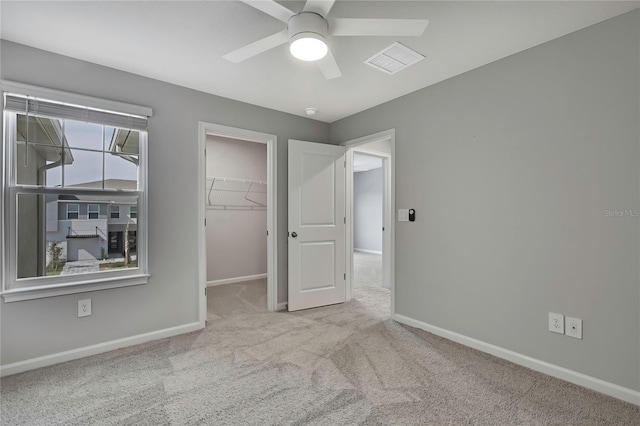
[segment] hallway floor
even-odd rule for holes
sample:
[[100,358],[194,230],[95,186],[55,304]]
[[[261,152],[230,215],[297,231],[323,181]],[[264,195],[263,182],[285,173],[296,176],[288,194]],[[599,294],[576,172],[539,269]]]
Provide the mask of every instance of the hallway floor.
[[354,269],[354,288],[373,287],[383,287],[383,279],[382,256],[383,255],[366,253],[354,251],[353,255]]

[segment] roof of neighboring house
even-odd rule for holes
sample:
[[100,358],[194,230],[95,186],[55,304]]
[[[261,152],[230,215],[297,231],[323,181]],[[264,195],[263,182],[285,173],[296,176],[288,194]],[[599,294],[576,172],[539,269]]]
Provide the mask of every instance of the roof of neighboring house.
[[[104,189],[113,189],[128,190],[133,191],[137,190],[137,180],[119,179],[104,179]],[[100,181],[85,182],[77,184],[65,186],[68,188],[87,188],[102,189],[102,180],[98,180]]]
[[[65,151],[64,160],[64,164],[72,164],[74,160],[63,132],[60,120],[46,118],[38,116],[26,116],[18,113],[17,120],[17,130],[18,140],[25,141],[32,145],[39,155],[47,161],[56,162],[61,161],[63,146]],[[34,123],[36,128],[31,127]]]
[[[82,194],[77,193],[73,195],[60,195],[57,197],[58,201],[69,202],[94,202],[98,204],[106,203],[127,204],[136,204],[132,201],[131,196],[126,193],[108,196],[108,200],[105,200],[105,195]],[[105,189],[119,189],[127,191],[135,191],[137,188],[137,181],[133,180],[117,179],[107,179],[104,181]],[[94,181],[92,182],[86,182],[79,184],[67,186],[67,188],[101,189],[102,181]]]
[[92,195],[79,195],[75,196],[67,195],[66,196],[60,195],[57,199],[58,202],[69,203],[80,203],[103,204],[133,205],[137,205],[136,201],[131,198],[131,196],[120,195],[110,196],[107,201],[104,196]]
[[135,130],[116,128],[112,136],[109,146],[109,150],[114,153],[122,154],[122,158],[127,160],[135,164],[138,164],[138,158],[136,157],[139,153],[139,138],[140,132]]

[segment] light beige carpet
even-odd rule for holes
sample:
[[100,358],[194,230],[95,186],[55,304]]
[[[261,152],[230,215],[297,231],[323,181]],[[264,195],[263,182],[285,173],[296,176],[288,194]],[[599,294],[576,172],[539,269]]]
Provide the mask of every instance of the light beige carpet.
[[631,425],[640,423],[640,408],[543,375],[389,320],[389,291],[381,288],[355,289],[355,300],[343,304],[291,313],[267,313],[265,281],[209,288],[209,322],[205,330],[3,378],[1,384],[1,425],[372,425],[457,424],[508,425],[562,424],[569,425]]
[[382,255],[354,251],[353,254],[354,278],[354,288],[371,287],[383,287],[383,278]]

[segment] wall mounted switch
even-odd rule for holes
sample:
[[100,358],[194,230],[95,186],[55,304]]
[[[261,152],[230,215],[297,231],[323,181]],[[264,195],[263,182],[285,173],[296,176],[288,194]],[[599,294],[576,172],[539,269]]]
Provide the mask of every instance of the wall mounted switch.
[[398,219],[396,219],[400,222],[408,222],[409,220],[409,209],[398,209]]

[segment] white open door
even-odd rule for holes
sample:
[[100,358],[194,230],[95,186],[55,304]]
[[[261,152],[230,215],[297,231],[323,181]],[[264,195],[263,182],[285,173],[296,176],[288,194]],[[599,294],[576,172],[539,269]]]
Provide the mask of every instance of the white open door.
[[288,272],[288,310],[292,311],[345,302],[346,298],[345,265],[345,148],[340,146],[289,140],[288,153]]

